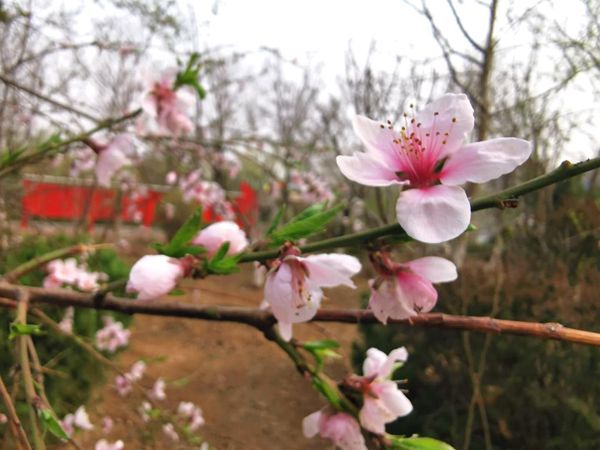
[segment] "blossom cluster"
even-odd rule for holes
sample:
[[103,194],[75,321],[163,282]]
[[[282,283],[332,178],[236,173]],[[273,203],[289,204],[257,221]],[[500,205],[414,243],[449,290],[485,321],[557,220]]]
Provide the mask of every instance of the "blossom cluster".
[[65,260],[54,260],[47,264],[46,268],[48,274],[43,281],[44,288],[54,288],[63,287],[67,285],[73,286],[82,291],[86,291],[91,292],[96,291],[99,287],[99,281],[105,281],[109,278],[106,274],[99,272],[91,272],[83,265],[78,264],[77,260],[73,258],[69,258]]
[[104,323],[104,326],[96,332],[95,341],[96,347],[100,350],[105,351],[109,353],[113,353],[119,349],[128,345],[131,331],[123,327],[123,323],[114,320],[113,316],[103,316],[102,319]]

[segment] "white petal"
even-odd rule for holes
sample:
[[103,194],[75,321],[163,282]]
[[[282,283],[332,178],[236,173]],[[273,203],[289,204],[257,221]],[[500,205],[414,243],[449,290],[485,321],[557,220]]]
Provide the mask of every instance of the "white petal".
[[365,153],[355,153],[351,156],[345,156],[341,155],[336,157],[336,162],[340,170],[345,176],[351,180],[364,185],[373,186],[387,186],[395,184],[401,184],[396,174],[394,169],[389,166],[384,166],[385,162],[376,160],[374,155]]
[[344,285],[352,288],[356,288],[350,277],[361,271],[361,265],[358,259],[350,255],[336,254],[322,254],[320,255],[311,255],[305,258],[298,257],[306,266],[308,270],[308,281],[312,286],[321,287],[332,287],[340,285]]
[[291,339],[293,334],[292,333],[292,324],[288,322],[286,322],[278,321],[277,326],[278,326],[278,330],[281,337],[284,341],[289,342]]
[[369,348],[367,351],[367,356],[363,363],[363,376],[369,377],[373,375],[378,374],[380,369],[385,363],[387,359],[387,355],[379,349],[375,348]]
[[379,383],[381,384],[381,389],[378,393],[382,404],[389,412],[395,416],[394,419],[398,417],[406,416],[412,411],[413,407],[410,401],[398,388],[396,382],[392,381],[384,381]]
[[437,185],[432,187],[406,190],[401,193],[396,206],[396,210],[398,221],[408,235],[417,240],[428,243],[440,243],[457,237],[466,229],[470,221],[470,204],[463,188],[452,186]]
[[304,418],[302,423],[303,433],[306,438],[311,438],[317,435],[319,431],[319,424],[321,419],[321,415],[322,415],[321,411],[317,411],[309,415]]
[[467,136],[472,130],[474,126],[474,111],[466,95],[462,94],[446,94],[430,104],[416,114],[416,121],[421,123],[420,130],[422,135],[428,132],[434,137],[438,132],[442,134],[449,133],[449,135],[444,137],[447,143],[445,145],[445,154],[439,155],[442,157],[458,149]]
[[407,266],[414,272],[429,280],[433,283],[447,282],[456,280],[457,276],[457,270],[455,264],[445,258],[437,257],[424,257],[409,262],[405,264]]
[[529,142],[521,139],[513,138],[499,138],[466,145],[449,158],[443,168],[440,177],[443,184],[453,186],[468,182],[481,183],[489,181],[511,172],[528,159],[531,153],[531,146]]
[[385,434],[385,419],[382,413],[383,412],[378,404],[378,399],[366,397],[364,399],[363,405],[359,413],[360,424],[367,430],[377,434]]
[[399,362],[404,363],[408,358],[408,353],[405,347],[401,347],[395,349],[390,352],[385,361],[383,365],[379,368],[378,375],[384,378],[390,378],[395,364]]
[[391,129],[387,126],[375,121],[363,116],[358,115],[353,118],[352,123],[354,130],[367,148],[369,156],[372,156],[384,166],[389,168],[392,172],[399,169],[399,161],[396,146],[393,141],[400,137]]

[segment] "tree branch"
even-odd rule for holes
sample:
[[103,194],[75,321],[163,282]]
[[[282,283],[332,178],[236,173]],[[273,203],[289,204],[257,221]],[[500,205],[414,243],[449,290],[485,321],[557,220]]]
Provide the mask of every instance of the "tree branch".
[[[555,170],[494,194],[478,198],[471,202],[471,212],[492,208],[505,208],[504,201],[517,198],[522,195],[541,189],[550,185],[598,168],[600,167],[600,157],[573,164],[566,160]],[[299,247],[302,252],[306,253],[360,244],[387,236],[402,237],[407,235],[399,224],[395,223],[355,233],[327,239],[307,244]],[[243,254],[239,262],[264,261],[278,257],[278,249]]]
[[[128,314],[143,314],[159,316],[176,317],[213,321],[235,322],[249,325],[262,331],[269,329],[277,320],[270,312],[254,308],[231,306],[185,304],[180,302],[156,300],[143,302],[125,298],[120,298],[109,295],[100,302],[92,295],[61,289],[48,289],[20,286],[0,283],[0,296],[14,300],[18,299],[20,290],[27,291],[31,304],[46,303],[58,306],[70,306],[102,310],[116,311]],[[387,323],[412,327],[423,327],[444,328],[473,331],[483,333],[520,335],[575,343],[600,347],[600,333],[568,328],[558,323],[544,323],[506,320],[477,316],[452,315],[440,313],[428,313],[401,320],[389,320]],[[379,323],[371,311],[351,309],[320,309],[311,322],[330,322],[356,324],[372,324]],[[0,300],[0,306],[13,307],[8,303]]]

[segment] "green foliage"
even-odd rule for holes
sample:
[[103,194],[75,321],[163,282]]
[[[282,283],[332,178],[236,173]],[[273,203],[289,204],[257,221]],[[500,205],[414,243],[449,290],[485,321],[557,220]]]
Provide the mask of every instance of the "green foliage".
[[[45,389],[50,403],[59,417],[74,410],[78,406],[86,402],[92,389],[103,377],[103,368],[100,363],[76,344],[68,337],[56,334],[44,327],[45,334],[40,336],[36,331],[39,327],[32,315],[28,319],[32,324],[22,325],[14,324],[14,313],[6,309],[0,309],[0,373],[5,380],[11,380],[10,373],[16,363],[14,341],[10,341],[10,334],[31,334],[42,364],[48,364],[52,371],[45,375]],[[26,237],[14,248],[0,254],[0,273],[4,273],[38,256],[83,241],[64,235],[32,235]],[[92,343],[97,330],[103,326],[101,316],[110,314],[127,326],[132,320],[129,315],[99,312],[94,310],[81,309],[75,311],[73,327],[74,333]],[[113,250],[103,249],[88,255],[86,262],[90,270],[106,272],[110,281],[126,279],[129,270],[128,265],[118,257]],[[27,274],[20,279],[21,284],[40,287],[46,271],[42,268]],[[53,306],[39,307],[53,320],[60,321],[64,314],[64,308]],[[53,422],[52,417],[45,413],[41,418],[45,423],[49,433],[58,436],[60,432]],[[24,410],[24,404],[18,396],[17,407],[18,411]]]
[[200,61],[200,54],[194,52],[192,53],[184,70],[177,73],[173,88],[175,90],[182,86],[186,85],[192,87],[197,93],[200,99],[204,99],[206,95],[206,92],[203,86],[198,82],[199,75],[202,65]]
[[311,341],[303,343],[302,346],[305,350],[312,354],[315,359],[317,366],[317,371],[321,368],[324,362],[328,358],[339,358],[342,356],[333,350],[337,349],[341,346],[337,341],[333,340],[318,340],[316,341]]
[[269,229],[268,237],[272,240],[273,244],[280,245],[287,241],[296,241],[316,233],[324,231],[325,225],[335,218],[335,217],[343,208],[342,204],[327,210],[327,203],[317,203],[312,205],[294,217],[286,224],[278,228],[277,227],[283,213],[278,213],[273,224]]
[[202,209],[200,208],[194,212],[175,234],[168,244],[164,245],[157,243],[153,244],[153,247],[160,253],[171,257],[178,258],[185,256],[186,254],[197,255],[207,251],[202,247],[189,245],[190,241],[195,237],[202,227]]
[[392,442],[391,449],[400,450],[455,450],[454,447],[435,439],[424,437],[411,437],[407,438],[401,437],[391,437]]
[[239,259],[239,255],[226,256],[230,246],[229,242],[225,242],[211,259],[206,260],[204,268],[207,274],[225,275],[238,272],[240,270],[237,266]]
[[69,437],[62,427],[60,422],[50,409],[42,409],[38,411],[38,415],[40,418],[44,428],[54,436],[60,439],[67,440]]
[[14,322],[10,324],[10,333],[8,339],[12,341],[18,336],[34,335],[37,336],[44,334],[41,328],[41,325],[37,324],[28,324],[16,323]]

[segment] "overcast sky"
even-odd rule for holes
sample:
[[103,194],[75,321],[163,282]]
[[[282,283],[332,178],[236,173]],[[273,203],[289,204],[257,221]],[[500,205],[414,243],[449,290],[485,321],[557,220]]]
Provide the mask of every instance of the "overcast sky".
[[[265,47],[276,49],[287,59],[298,61],[302,65],[318,66],[325,81],[331,84],[344,68],[344,55],[350,44],[358,56],[365,55],[372,42],[376,43],[377,55],[373,65],[380,70],[392,69],[397,56],[419,61],[432,60],[444,68],[441,52],[432,36],[429,23],[402,0],[306,0],[302,1],[274,0],[204,0],[192,2],[200,29],[200,48],[227,45],[233,50],[252,51]],[[531,36],[526,28],[510,22],[507,16],[516,17],[528,7],[541,11],[574,32],[582,20],[580,4],[569,0],[557,0],[551,5],[542,0],[504,0],[500,4],[497,36],[500,40],[499,48],[504,61],[511,58],[518,59],[524,56],[518,49],[526,47]],[[473,1],[457,1],[461,20],[476,40],[483,43],[487,26],[487,10]],[[462,49],[469,49],[469,45],[461,35],[444,0],[429,0],[428,4],[448,39]],[[590,143],[589,138],[576,137],[565,153],[566,158],[580,159],[596,153],[596,143]],[[572,92],[569,98],[576,101],[564,106],[565,114],[597,108],[586,95]],[[555,63],[550,56],[547,63],[550,71]]]

